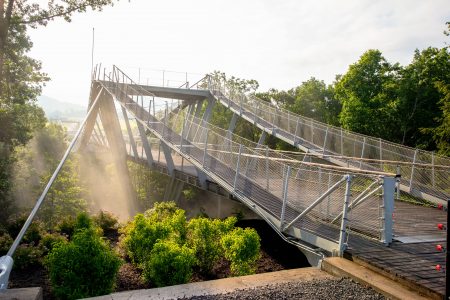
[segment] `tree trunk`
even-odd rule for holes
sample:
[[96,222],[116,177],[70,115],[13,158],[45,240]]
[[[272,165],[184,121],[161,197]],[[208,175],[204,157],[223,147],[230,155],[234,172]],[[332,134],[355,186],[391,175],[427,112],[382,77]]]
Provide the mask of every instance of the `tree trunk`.
[[14,0],[9,0],[7,4],[7,8],[5,12],[4,7],[5,0],[0,0],[0,98],[3,94],[4,69],[5,53],[6,45],[8,36],[8,32],[14,4]]

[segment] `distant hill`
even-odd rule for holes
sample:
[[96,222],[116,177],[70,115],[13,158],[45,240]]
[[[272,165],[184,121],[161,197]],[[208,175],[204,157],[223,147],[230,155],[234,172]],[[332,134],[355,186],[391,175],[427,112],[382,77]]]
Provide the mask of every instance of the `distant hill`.
[[74,121],[80,121],[85,117],[87,110],[84,106],[66,102],[60,101],[56,99],[43,95],[38,97],[38,105],[42,107],[45,113],[47,118],[51,120],[59,120],[63,121],[67,120]]

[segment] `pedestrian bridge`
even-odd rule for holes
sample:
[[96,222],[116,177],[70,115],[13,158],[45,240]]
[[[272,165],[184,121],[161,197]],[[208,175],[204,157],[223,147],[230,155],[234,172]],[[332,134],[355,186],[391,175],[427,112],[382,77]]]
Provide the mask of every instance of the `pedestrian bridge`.
[[[243,93],[220,78],[208,75],[192,85],[186,82],[178,88],[137,84],[116,66],[108,73],[96,69],[92,78],[88,117],[82,128],[76,146],[79,152],[101,147],[111,151],[120,172],[127,173],[127,159],[147,164],[149,168],[162,172],[172,177],[174,182],[183,182],[239,200],[263,219],[288,242],[296,245],[310,256],[349,256],[419,285],[428,293],[444,293],[445,274],[434,269],[437,264],[444,265],[444,254],[435,250],[435,245],[446,241],[446,233],[435,228],[437,223],[447,224],[446,213],[436,208],[448,203],[450,188],[450,159],[430,152],[410,148],[375,138],[358,134],[324,124],[277,107],[248,94]],[[261,130],[259,142],[249,141],[233,133],[238,118],[242,118]],[[234,113],[227,129],[216,127],[209,123],[215,105],[220,103]],[[271,149],[264,145],[264,139],[270,134],[296,147],[302,152],[284,152]],[[414,201],[418,198],[427,200],[427,207],[400,200],[400,190]],[[177,99],[162,106],[158,105],[160,99]],[[172,196],[182,189],[177,185]],[[125,180],[124,185],[132,186]]]

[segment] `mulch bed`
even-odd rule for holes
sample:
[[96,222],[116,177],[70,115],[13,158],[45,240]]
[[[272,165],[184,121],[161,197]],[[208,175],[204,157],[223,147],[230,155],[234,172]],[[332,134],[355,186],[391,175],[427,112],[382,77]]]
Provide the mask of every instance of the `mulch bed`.
[[[261,257],[257,263],[257,273],[263,273],[295,268],[306,267],[309,265],[304,255],[295,247],[286,243],[262,220],[248,220],[240,221],[236,226],[245,227],[251,227],[257,230],[261,238]],[[52,294],[47,272],[45,268],[41,266],[35,266],[22,270],[13,270],[11,274],[9,288],[35,287],[38,286],[42,287],[44,291],[44,299],[56,299]],[[133,266],[130,262],[125,261],[119,270],[116,285],[116,292],[131,290],[152,288],[156,287],[150,283],[145,283],[141,277],[141,271]],[[224,258],[216,264],[212,273],[207,275],[195,271],[190,282],[196,282],[230,277],[229,264]],[[111,240],[112,245],[117,245],[118,233],[111,233],[106,236]]]

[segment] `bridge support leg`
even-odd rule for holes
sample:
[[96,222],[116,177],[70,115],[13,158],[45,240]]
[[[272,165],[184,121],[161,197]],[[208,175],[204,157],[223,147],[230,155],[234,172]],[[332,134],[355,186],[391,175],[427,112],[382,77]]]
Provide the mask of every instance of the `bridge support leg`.
[[228,130],[226,136],[227,139],[231,139],[232,133],[233,133],[236,126],[237,118],[237,114],[235,113],[233,113],[232,119],[231,119]]
[[350,189],[351,183],[351,175],[346,175],[346,188],[343,208],[341,225],[340,229],[339,246],[339,253],[338,255],[342,257],[344,252],[347,247],[347,230],[346,232],[348,220],[347,214],[348,216],[348,210],[351,193]]
[[145,152],[149,168],[152,169],[153,165],[153,158],[151,148],[148,142],[148,141],[144,126],[138,121],[136,121],[140,136],[142,144],[143,147]]
[[128,117],[126,109],[122,106],[121,108],[126,125],[127,131],[129,138],[130,143],[133,151],[134,156],[137,158],[139,157],[136,144],[132,133]]
[[119,178],[121,181],[125,194],[129,201],[128,206],[128,213],[132,216],[136,214],[141,208],[137,200],[131,181],[128,168],[126,146],[122,134],[119,121],[112,97],[105,95],[100,103],[100,116],[105,132],[106,137],[112,153],[118,173]]
[[383,177],[383,195],[382,193],[383,200],[383,213],[382,217],[383,223],[382,221],[383,226],[381,234],[381,241],[387,245],[388,245],[392,242],[393,232],[393,219],[392,217],[394,209],[394,201],[395,187],[396,179],[393,177]]
[[92,88],[92,90],[97,90],[97,93],[92,92],[90,101],[89,106],[89,110],[93,104],[96,103],[95,108],[94,106],[90,116],[89,117],[89,118],[86,122],[81,138],[79,150],[83,151],[90,139],[94,129],[99,110],[100,105],[94,100],[98,98],[98,97],[102,97],[102,94],[104,94],[104,89],[99,86],[95,88]]

